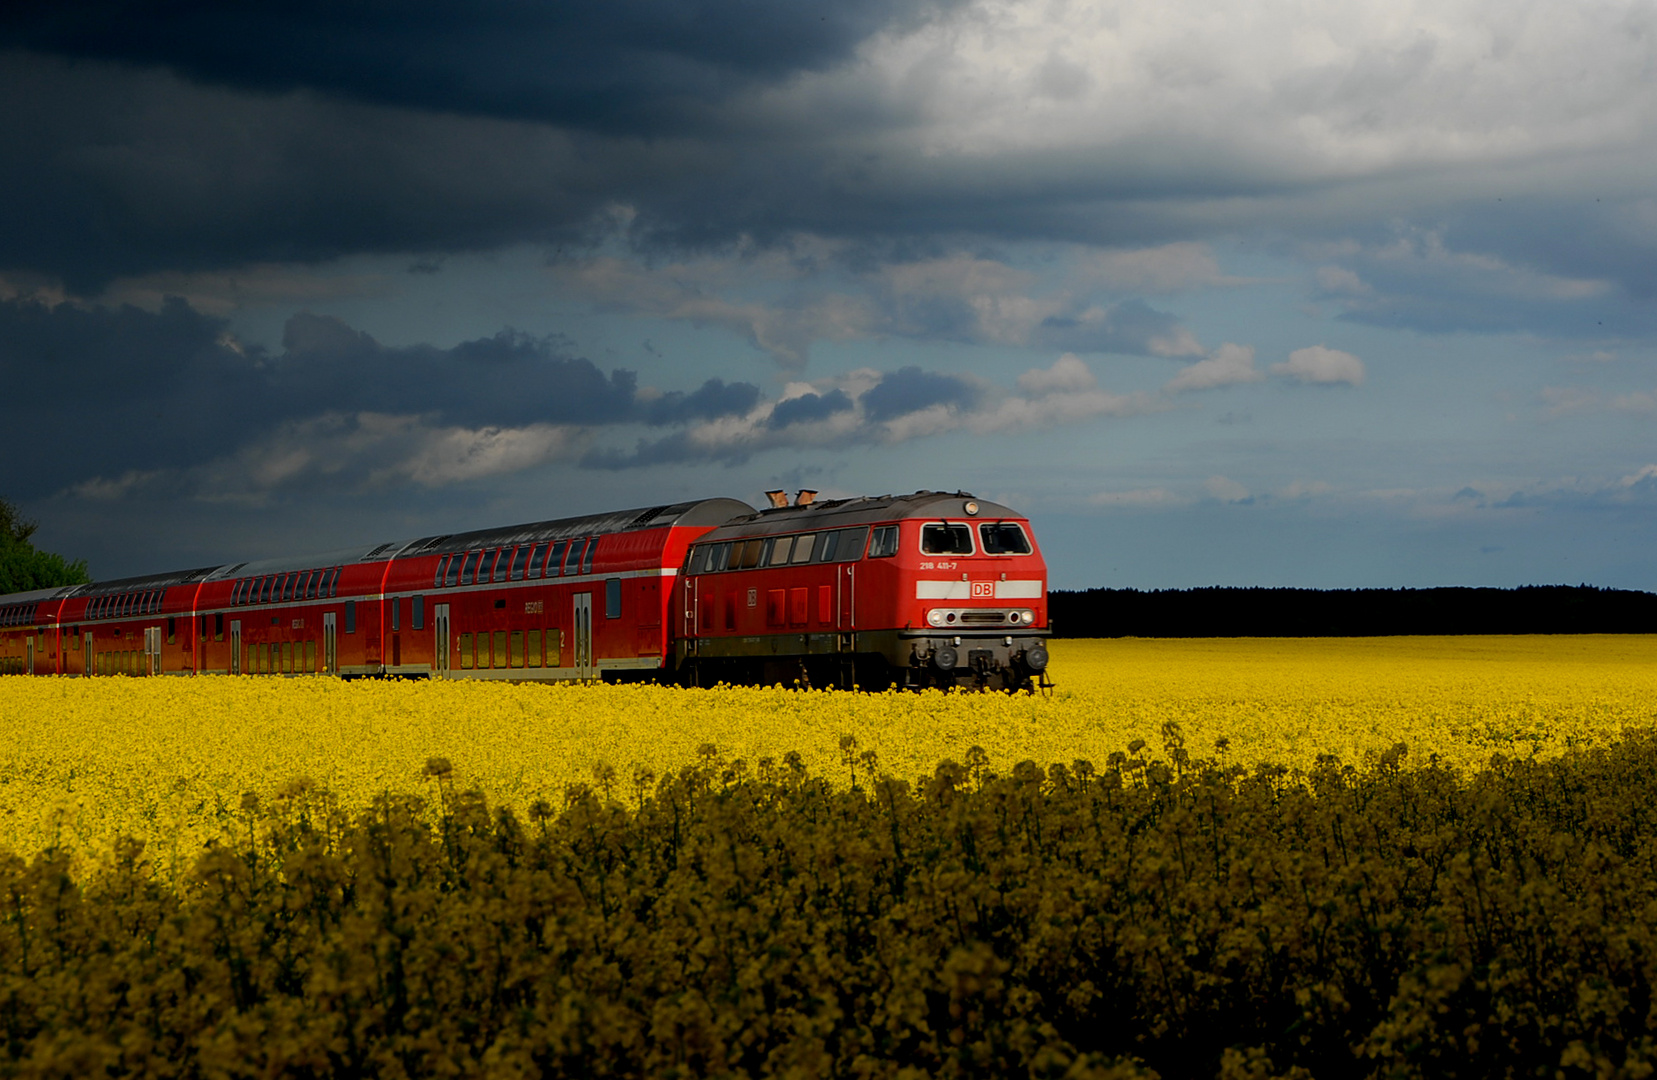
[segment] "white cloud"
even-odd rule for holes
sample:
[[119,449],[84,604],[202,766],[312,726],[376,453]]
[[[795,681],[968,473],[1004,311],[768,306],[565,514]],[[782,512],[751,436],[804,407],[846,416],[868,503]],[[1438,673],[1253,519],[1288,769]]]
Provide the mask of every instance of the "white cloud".
[[1361,385],[1365,377],[1365,367],[1359,358],[1350,353],[1318,345],[1292,351],[1286,362],[1270,365],[1270,374],[1291,378],[1304,383],[1330,384],[1343,383],[1355,386]]
[[1048,369],[1030,369],[1018,377],[1017,384],[1020,390],[1034,398],[1055,393],[1070,393],[1090,391],[1097,386],[1097,381],[1090,368],[1073,353],[1064,353]]
[[1204,488],[1212,498],[1227,502],[1240,502],[1249,499],[1249,491],[1245,486],[1238,482],[1221,475],[1213,475],[1205,483]]
[[1259,381],[1267,377],[1254,367],[1255,349],[1249,347],[1225,342],[1208,358],[1189,365],[1164,386],[1165,391],[1171,393],[1214,388],[1246,382]]
[[104,501],[116,500],[149,486],[162,478],[165,473],[161,470],[130,470],[113,479],[96,477],[71,486],[67,493],[76,497]]

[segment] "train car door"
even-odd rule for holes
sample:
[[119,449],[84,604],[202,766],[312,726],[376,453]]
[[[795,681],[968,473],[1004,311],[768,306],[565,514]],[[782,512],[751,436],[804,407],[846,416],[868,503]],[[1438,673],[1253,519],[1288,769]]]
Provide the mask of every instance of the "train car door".
[[683,638],[693,638],[697,632],[697,616],[699,585],[699,578],[694,576],[683,578],[684,600],[684,608],[682,614],[682,624],[678,635]]
[[161,627],[145,627],[144,632],[144,674],[149,675],[158,675],[160,671],[160,647]]
[[438,604],[433,607],[434,619],[434,676],[440,678],[449,678],[451,646],[450,639],[450,604]]
[[841,630],[855,629],[855,564],[844,564],[839,575],[839,596],[838,625]]
[[230,624],[230,661],[229,670],[232,675],[240,674],[242,665],[242,625],[240,620],[232,620]]
[[30,633],[25,639],[25,670],[27,674],[31,675],[35,674],[35,639],[32,629]]
[[324,672],[337,675],[338,667],[336,631],[337,625],[337,612],[324,612],[323,617],[323,652]]
[[592,637],[591,613],[592,609],[592,593],[574,593],[573,630],[573,644],[574,652],[573,661],[577,679],[586,680],[593,678]]
[[92,632],[85,632],[84,637],[83,666],[82,677],[90,677],[93,673],[94,647],[94,638]]

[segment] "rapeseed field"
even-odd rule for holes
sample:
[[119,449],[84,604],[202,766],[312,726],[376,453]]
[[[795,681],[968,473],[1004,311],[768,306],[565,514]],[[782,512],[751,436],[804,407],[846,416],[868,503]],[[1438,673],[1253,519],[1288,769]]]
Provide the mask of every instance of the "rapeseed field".
[[[1177,724],[1187,753],[1226,764],[1309,770],[1326,754],[1360,767],[1405,744],[1404,765],[1435,763],[1465,774],[1492,758],[1546,759],[1657,725],[1657,645],[1646,637],[1563,637],[1064,641],[1054,643],[1052,696],[805,692],[776,689],[505,685],[458,682],[350,682],[313,678],[0,678],[0,847],[25,854],[56,845],[98,861],[124,836],[145,840],[152,862],[166,874],[190,863],[209,841],[235,834],[247,795],[267,801],[304,785],[324,789],[349,812],[383,795],[435,797],[439,783],[481,792],[491,805],[523,811],[539,799],[559,804],[570,784],[587,784],[634,804],[663,774],[716,756],[725,768],[755,771],[794,752],[810,773],[845,787],[883,773],[913,782],[945,759],[977,762],[1004,774],[1018,761],[1104,764],[1117,752],[1163,755],[1165,725]],[[440,779],[426,766],[434,758],[453,766]]]

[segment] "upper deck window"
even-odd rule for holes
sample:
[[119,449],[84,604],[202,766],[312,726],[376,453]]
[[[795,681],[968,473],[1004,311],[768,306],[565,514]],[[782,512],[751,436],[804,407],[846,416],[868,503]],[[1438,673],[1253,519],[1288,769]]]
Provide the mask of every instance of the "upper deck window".
[[565,555],[562,572],[564,576],[570,576],[576,574],[580,565],[582,552],[587,542],[585,539],[576,539],[571,541]]
[[517,549],[512,561],[510,572],[510,581],[524,580],[524,573],[531,549],[529,545],[520,545]]
[[921,549],[923,554],[934,555],[972,555],[973,551],[970,526],[964,524],[939,522],[923,524],[921,534]]
[[586,574],[592,571],[597,546],[600,538],[594,537],[589,540],[582,558],[581,567],[581,573]]
[[568,542],[567,540],[557,540],[552,546],[547,556],[545,571],[545,576],[549,578],[559,576],[561,572],[561,564]]
[[472,585],[480,553],[475,551],[467,554],[464,560],[459,585],[466,586]]
[[1020,525],[1012,522],[985,522],[980,524],[980,537],[984,552],[991,555],[1011,554],[1016,555],[1031,554],[1031,548],[1027,537]]
[[546,541],[535,545],[528,564],[526,576],[530,579],[536,579],[542,577],[542,570],[548,546]]

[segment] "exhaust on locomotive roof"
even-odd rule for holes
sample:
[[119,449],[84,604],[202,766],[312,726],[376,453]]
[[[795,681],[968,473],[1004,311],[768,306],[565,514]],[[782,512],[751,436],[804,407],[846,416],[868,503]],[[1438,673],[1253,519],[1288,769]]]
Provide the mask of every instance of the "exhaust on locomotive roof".
[[768,500],[771,508],[783,508],[789,505],[786,490],[769,490],[764,493]]
[[794,505],[799,506],[807,506],[812,504],[818,491],[814,489],[800,489],[797,494]]

